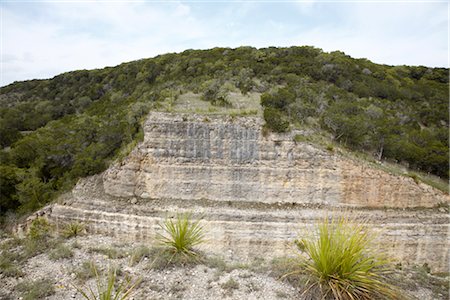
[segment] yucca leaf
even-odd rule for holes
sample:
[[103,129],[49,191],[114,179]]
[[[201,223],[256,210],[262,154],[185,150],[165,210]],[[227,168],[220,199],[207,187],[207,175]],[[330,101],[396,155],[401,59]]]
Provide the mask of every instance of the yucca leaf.
[[326,219],[316,227],[315,235],[305,238],[298,239],[295,243],[298,249],[307,256],[300,257],[298,266],[304,274],[308,274],[309,277],[305,291],[309,291],[316,287],[320,289],[323,300],[331,296],[336,299],[351,300],[388,299],[401,299],[394,287],[386,282],[385,277],[389,269],[387,259],[373,251],[373,238],[364,223],[360,224],[355,224],[345,217],[337,218]]

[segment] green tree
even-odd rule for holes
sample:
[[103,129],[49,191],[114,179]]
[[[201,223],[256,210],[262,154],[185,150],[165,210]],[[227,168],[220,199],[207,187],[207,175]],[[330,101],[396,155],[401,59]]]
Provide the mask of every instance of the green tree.
[[17,199],[20,203],[23,209],[28,211],[37,209],[41,207],[47,203],[51,198],[54,191],[51,187],[51,183],[44,183],[36,174],[36,170],[31,169],[26,173],[24,174],[23,178],[20,183],[16,185],[17,195]]
[[283,114],[278,110],[274,108],[268,107],[267,106],[264,110],[264,119],[266,123],[265,126],[268,126],[267,127],[275,132],[284,132],[288,131],[289,127],[289,122]]

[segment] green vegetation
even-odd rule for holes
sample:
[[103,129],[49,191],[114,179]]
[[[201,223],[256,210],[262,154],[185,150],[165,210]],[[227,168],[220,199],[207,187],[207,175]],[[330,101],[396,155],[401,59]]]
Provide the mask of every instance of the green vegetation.
[[[447,69],[433,69],[422,67],[387,67],[373,64],[366,60],[354,60],[340,52],[334,52],[327,55],[309,49],[310,64],[315,65],[315,70],[306,71],[295,72],[285,75],[284,86],[262,96],[262,104],[267,108],[271,107],[282,111],[294,124],[303,123],[310,118],[320,120],[321,127],[331,132],[336,140],[353,149],[371,152],[379,158],[385,158],[407,163],[410,167],[433,173],[448,178],[447,158],[448,138],[445,133],[448,129],[448,116],[445,115],[448,108],[448,80],[443,78],[449,74]],[[299,62],[306,65],[305,58],[299,58]],[[436,77],[430,76],[433,72],[441,74]],[[321,64],[313,60],[323,59]],[[290,48],[292,52],[300,50]]]
[[167,218],[160,226],[164,233],[158,236],[159,243],[175,256],[195,257],[197,254],[194,249],[194,247],[204,242],[204,230],[200,223],[200,219],[193,221],[190,213],[186,213],[184,214],[177,214],[176,219]]
[[239,283],[232,278],[230,278],[230,279],[221,285],[221,287],[225,290],[230,291],[234,290],[239,289]]
[[66,246],[67,245],[59,244],[61,245],[57,245],[49,254],[49,258],[53,260],[57,260],[69,258],[73,257],[73,252],[70,247]]
[[75,275],[77,279],[83,282],[87,280],[96,276],[96,270],[98,269],[94,262],[90,261],[84,261],[81,265],[80,267],[76,268],[72,271]]
[[42,217],[38,217],[32,221],[28,232],[27,235],[31,240],[45,240],[49,238],[51,234],[53,228],[49,222],[48,221],[48,220]]
[[61,257],[69,255],[66,251],[63,255],[61,248],[63,247],[60,243],[60,241],[52,237],[53,228],[46,219],[41,217],[35,219],[30,225],[29,232],[26,237],[21,239],[13,237],[1,244],[0,253],[0,273],[9,277],[20,277],[24,275],[23,267],[27,260],[35,256],[48,251],[49,249],[53,249],[52,253],[55,252],[55,259],[63,258]]
[[157,236],[158,246],[152,249],[147,252],[146,248],[139,249],[132,254],[131,263],[138,261],[139,257],[146,256],[150,258],[147,268],[152,269],[163,269],[172,266],[191,266],[203,262],[205,258],[195,247],[205,241],[204,236],[204,230],[200,223],[200,219],[193,221],[190,213],[177,214],[175,218],[168,218],[160,225],[162,232]]
[[323,223],[318,225],[316,235],[308,238],[301,238],[295,242],[299,250],[307,256],[301,256],[297,269],[290,274],[305,274],[308,278],[304,294],[310,293],[322,295],[322,299],[326,299],[331,296],[338,300],[355,299],[400,299],[401,297],[394,287],[387,283],[386,276],[390,273],[388,262],[373,249],[373,237],[366,227],[360,224],[352,224],[347,218],[332,218],[330,222],[327,218]]
[[283,114],[278,110],[274,108],[269,107],[264,110],[264,118],[266,122],[265,126],[276,132],[280,132],[279,133],[288,131],[289,127],[289,121],[287,121]]
[[108,247],[102,246],[98,247],[94,247],[89,249],[89,252],[94,253],[98,253],[106,256],[110,259],[119,259],[127,256],[127,255],[126,251],[123,250],[113,246]]
[[[178,54],[172,53],[99,70],[68,72],[47,80],[35,80],[14,83],[0,89],[0,209],[2,217],[9,211],[26,214],[39,208],[53,200],[60,193],[69,190],[80,178],[98,173],[106,169],[111,162],[124,156],[143,136],[141,125],[144,116],[151,110],[162,109],[173,111],[177,101],[185,95],[199,94],[209,106],[205,110],[213,113],[233,104],[231,91],[253,96],[260,94],[267,128],[280,132],[308,125],[332,135],[334,141],[350,149],[367,152],[379,159],[385,159],[401,163],[410,168],[448,178],[448,116],[448,69],[437,68],[377,65],[365,59],[354,59],[339,51],[328,53],[314,47],[264,48],[241,47],[236,49],[218,48],[202,51],[188,50]],[[185,101],[186,111],[190,111],[190,101]],[[241,107],[236,106],[233,111],[240,114]]]
[[52,280],[48,279],[41,279],[34,281],[24,281],[18,284],[16,288],[21,294],[24,300],[28,300],[43,299],[55,293],[53,285]]
[[102,280],[99,275],[94,265],[92,267],[95,273],[96,279],[96,292],[89,286],[82,288],[75,285],[74,286],[81,294],[85,299],[90,300],[124,300],[129,299],[137,286],[140,282],[140,280],[133,281],[130,277],[126,276],[124,279],[119,282],[117,275],[117,271],[115,268],[111,268],[108,273],[106,280]]
[[411,275],[407,280],[399,280],[399,283],[402,287],[410,289],[417,289],[418,286],[427,288],[431,290],[435,299],[449,299],[450,283],[448,279],[449,275],[448,273],[442,274],[430,274],[430,269],[427,264],[420,266],[413,266],[409,271]]
[[151,251],[148,247],[144,246],[140,245],[142,246],[139,246],[132,251],[130,258],[130,266],[133,266],[139,263],[145,258],[148,257],[146,258],[150,257]]
[[85,225],[79,222],[72,222],[70,223],[65,225],[64,229],[63,229],[62,233],[64,237],[69,238],[78,236],[83,233],[83,232],[85,229]]
[[0,256],[0,273],[5,276],[8,277],[13,277],[17,278],[23,276],[24,274],[20,267],[20,265],[16,259],[17,258],[17,254],[13,252],[8,249],[3,249]]

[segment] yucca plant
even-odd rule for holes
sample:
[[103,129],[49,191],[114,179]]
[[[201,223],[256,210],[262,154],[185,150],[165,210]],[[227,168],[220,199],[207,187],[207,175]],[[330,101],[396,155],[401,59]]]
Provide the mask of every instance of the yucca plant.
[[196,256],[198,252],[195,252],[194,247],[204,242],[204,228],[200,224],[200,219],[192,222],[192,215],[188,212],[183,214],[177,214],[176,218],[167,218],[160,226],[164,233],[162,234],[158,234],[157,238],[160,244],[175,255]]
[[132,281],[130,277],[127,277],[119,283],[117,281],[117,271],[114,267],[108,271],[108,276],[105,282],[101,279],[94,264],[92,264],[91,267],[95,273],[97,290],[95,291],[89,286],[83,288],[73,285],[81,294],[85,299],[90,300],[125,300],[129,298],[132,294],[137,285],[140,283],[140,280]]
[[65,225],[65,226],[62,232],[64,236],[64,237],[68,238],[77,236],[81,234],[84,230],[85,229],[85,225],[83,223],[77,222],[72,222],[70,223]]
[[320,294],[319,299],[356,300],[383,299],[401,299],[395,288],[386,281],[386,276],[390,271],[388,261],[373,248],[373,242],[374,236],[367,229],[364,223],[355,224],[347,218],[338,218],[326,219],[316,227],[316,234],[308,238],[301,238],[295,241],[297,247],[304,255],[300,255],[298,269],[290,274],[301,273],[305,275],[307,279],[304,294]]

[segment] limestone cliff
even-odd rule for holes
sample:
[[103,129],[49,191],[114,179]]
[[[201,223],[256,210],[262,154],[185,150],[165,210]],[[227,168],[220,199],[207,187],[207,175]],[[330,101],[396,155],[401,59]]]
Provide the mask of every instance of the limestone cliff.
[[314,147],[306,143],[295,143],[291,134],[262,136],[260,122],[258,118],[243,118],[226,120],[222,117],[208,117],[196,115],[172,115],[161,113],[152,113],[145,125],[145,141],[122,164],[109,169],[104,176],[105,193],[121,197],[196,199],[206,199],[218,201],[239,201],[275,203],[325,204],[329,206],[396,207],[432,207],[446,199],[442,193],[422,184],[417,184],[410,178],[394,176],[373,168],[340,158],[332,153]]
[[264,255],[265,257],[290,254],[292,240],[300,233],[331,212],[368,219],[371,226],[377,231],[385,249],[400,261],[412,263],[427,263],[437,270],[444,270],[448,264],[448,214],[436,209],[437,204],[450,201],[448,195],[407,177],[392,175],[363,163],[355,161],[305,143],[296,143],[291,134],[273,134],[263,135],[261,129],[262,121],[256,117],[236,117],[173,114],[152,112],[146,121],[144,141],[123,161],[112,166],[102,175],[82,180],[63,203],[54,205],[50,217],[60,221],[81,220],[89,224],[90,230],[126,238],[152,240],[158,228],[157,224],[165,217],[178,211],[193,211],[197,217],[202,216],[208,231],[208,243],[204,245],[205,249],[215,252],[233,251],[234,255],[244,257]]

